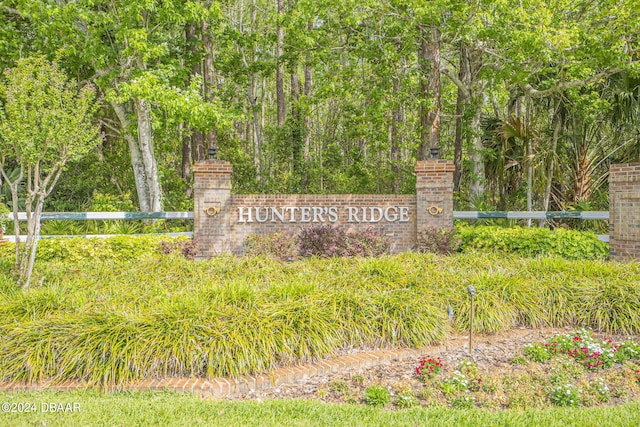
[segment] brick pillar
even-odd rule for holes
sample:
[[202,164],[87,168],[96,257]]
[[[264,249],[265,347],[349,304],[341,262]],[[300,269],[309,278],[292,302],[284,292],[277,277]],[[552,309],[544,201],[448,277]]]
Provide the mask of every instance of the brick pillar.
[[218,160],[210,160],[196,163],[193,168],[194,172],[194,238],[197,243],[197,259],[204,259],[209,258],[230,250],[231,244],[230,226],[231,222],[231,183],[232,167],[229,162]]
[[640,163],[611,165],[609,177],[609,192],[610,214],[609,222],[610,242],[610,259],[618,261],[640,260]]
[[416,231],[419,232],[429,227],[444,228],[453,228],[453,175],[455,168],[454,164],[450,161],[434,159],[417,162],[415,167],[416,179],[416,192],[417,224]]

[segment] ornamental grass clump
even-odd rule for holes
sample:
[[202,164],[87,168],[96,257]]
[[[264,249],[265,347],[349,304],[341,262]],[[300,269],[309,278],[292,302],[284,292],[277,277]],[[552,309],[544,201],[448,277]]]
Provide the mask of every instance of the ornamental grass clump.
[[391,290],[384,288],[345,287],[342,280],[328,278],[340,260],[323,265],[330,272],[322,273],[308,265],[281,264],[277,261],[256,258],[252,260],[223,257],[195,264],[180,256],[138,259],[136,265],[95,261],[92,265],[74,264],[74,270],[58,265],[47,272],[43,286],[24,293],[9,293],[0,287],[0,379],[29,382],[51,379],[57,381],[80,379],[91,384],[120,384],[144,378],[168,376],[201,377],[239,376],[268,371],[280,366],[309,362],[335,354],[338,349],[357,347],[419,347],[442,341],[448,333],[446,314],[435,305],[414,296],[410,290]]
[[[568,326],[594,308],[584,300],[593,286],[639,286],[640,265],[568,260],[557,258],[526,259],[508,255],[459,254],[451,257],[412,253],[376,258],[314,258],[288,263],[264,257],[221,256],[197,264],[180,256],[160,254],[158,241],[129,238],[95,244],[86,239],[66,243],[42,241],[50,256],[37,262],[35,276],[40,285],[24,293],[12,287],[8,271],[0,268],[0,377],[9,380],[35,381],[40,378],[59,380],[80,379],[96,384],[159,377],[166,375],[204,377],[251,375],[285,365],[311,362],[351,348],[418,348],[443,341],[453,331],[468,331],[469,308],[468,283],[473,283],[476,289],[474,333],[500,332],[519,326]],[[638,360],[639,344],[624,341],[614,351],[614,363]],[[625,330],[640,330],[640,316],[624,315]],[[10,267],[11,249],[12,243],[0,249],[0,264]],[[576,348],[571,334],[563,356],[575,366],[567,351]],[[610,317],[623,307],[618,300],[609,302]],[[600,370],[602,365],[589,368],[586,357],[582,370]],[[477,376],[469,372],[467,390]],[[447,317],[448,306],[452,307],[453,323]],[[594,340],[603,350],[610,345]],[[83,259],[84,252],[92,254],[92,259]],[[597,348],[586,346],[591,355]]]

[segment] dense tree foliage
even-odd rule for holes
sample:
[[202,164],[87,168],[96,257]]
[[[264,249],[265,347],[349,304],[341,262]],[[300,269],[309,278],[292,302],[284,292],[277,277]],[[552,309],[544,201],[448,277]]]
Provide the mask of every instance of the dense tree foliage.
[[124,205],[135,203],[142,210],[191,209],[191,165],[205,156],[206,148],[213,147],[234,166],[235,192],[412,192],[414,160],[429,156],[430,148],[439,146],[441,156],[455,161],[458,207],[529,209],[598,209],[606,207],[606,179],[610,162],[636,161],[640,152],[640,4],[638,0],[551,1],[529,0],[404,0],[270,0],[190,0],[0,0],[0,68],[13,67],[18,58],[39,54],[58,61],[70,77],[94,84],[105,98],[98,116],[104,136],[102,144],[87,157],[71,166],[71,172],[53,193],[47,206],[50,210],[90,209],[97,197],[118,195]]
[[5,70],[6,81],[2,88],[4,103],[0,116],[0,174],[10,188],[13,211],[14,234],[19,237],[18,210],[19,191],[22,184],[24,189],[27,224],[27,233],[25,245],[16,244],[15,266],[19,276],[18,283],[27,289],[32,274],[45,199],[50,195],[67,164],[83,157],[99,143],[99,130],[91,121],[95,112],[95,90],[89,84],[79,89],[75,83],[67,81],[67,77],[53,64],[40,57],[19,60],[15,68]]

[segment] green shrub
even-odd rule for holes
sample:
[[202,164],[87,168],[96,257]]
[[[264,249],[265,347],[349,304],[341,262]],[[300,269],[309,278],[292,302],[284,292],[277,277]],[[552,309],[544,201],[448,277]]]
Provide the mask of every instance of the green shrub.
[[561,406],[576,407],[580,405],[580,397],[581,391],[571,384],[567,384],[559,385],[551,389],[549,396],[552,403],[557,406]]
[[416,250],[421,253],[433,253],[441,255],[448,255],[457,251],[460,244],[460,239],[457,235],[456,229],[438,228],[432,227],[418,233],[416,243]]
[[389,253],[390,247],[390,242],[388,238],[375,230],[371,228],[361,231],[346,232],[343,228],[330,225],[321,225],[302,229],[298,235],[290,236],[284,233],[258,234],[249,235],[246,242],[246,254],[250,256],[259,256],[272,258],[284,261],[289,261],[303,257],[309,257],[314,256],[323,258],[338,257],[377,257]]
[[391,402],[391,396],[389,390],[383,386],[378,385],[374,385],[367,388],[364,393],[364,397],[365,403],[371,406],[385,406]]
[[532,344],[527,344],[524,348],[524,354],[530,359],[535,362],[546,362],[552,358],[551,350],[550,352],[549,347],[539,343],[534,343]]
[[395,406],[401,409],[409,408],[420,405],[415,396],[411,392],[405,391],[397,394],[394,403]]
[[3,231],[4,232],[6,228],[10,221],[8,215],[10,211],[5,204],[1,201],[0,202],[0,238]]
[[463,251],[476,250],[482,251],[487,250],[515,253],[529,257],[541,255],[555,255],[574,260],[589,259],[606,259],[609,253],[608,244],[599,240],[594,233],[573,231],[559,228],[554,230],[542,228],[519,227],[505,228],[493,226],[459,226],[458,235],[461,239],[460,249]]
[[371,227],[362,231],[356,231],[348,232],[340,227],[335,227],[331,225],[321,225],[302,229],[297,238],[299,252],[301,256],[306,257],[314,256],[321,257],[352,257],[356,256],[367,257],[375,257],[390,253],[390,242],[388,238]]
[[597,378],[594,380],[590,381],[589,385],[588,392],[596,398],[599,402],[606,403],[610,401],[612,396],[611,395],[611,391],[609,387],[602,378]]
[[454,409],[472,409],[475,405],[475,398],[472,396],[464,394],[466,395],[457,396],[451,399],[451,407]]
[[173,239],[169,240],[160,240],[160,249],[163,254],[179,253],[187,259],[192,260],[196,258],[197,252],[197,245],[195,240],[182,240]]
[[246,241],[246,255],[251,256],[257,256],[270,257],[284,261],[292,260],[298,258],[297,239],[284,233],[277,232],[268,234],[255,234],[249,235]]
[[160,242],[187,240],[182,238],[169,238],[161,236],[115,236],[107,238],[85,238],[81,237],[41,239],[38,244],[37,259],[41,261],[62,261],[72,263],[79,263],[89,260],[110,260],[125,261],[138,259],[145,256],[156,255],[161,252]]

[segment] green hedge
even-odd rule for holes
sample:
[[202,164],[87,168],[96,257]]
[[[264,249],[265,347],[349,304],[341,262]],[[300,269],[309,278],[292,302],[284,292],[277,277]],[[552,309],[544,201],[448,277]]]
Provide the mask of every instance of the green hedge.
[[599,240],[596,234],[589,232],[575,231],[558,228],[553,230],[533,227],[518,227],[506,228],[494,226],[458,226],[458,235],[461,239],[460,250],[464,252],[470,250],[507,252],[529,257],[542,255],[547,256],[559,256],[566,259],[575,260],[606,259],[609,255],[609,244]]
[[[85,238],[81,237],[65,238],[55,238],[43,239],[38,242],[37,257],[37,262],[58,261],[76,263],[97,259],[102,260],[124,261],[138,259],[142,257],[161,254],[161,242],[166,241],[172,242],[190,240],[186,237],[174,237],[142,235],[140,236],[117,236],[106,238]],[[0,262],[12,263],[15,256],[15,245],[10,243],[0,246]]]

